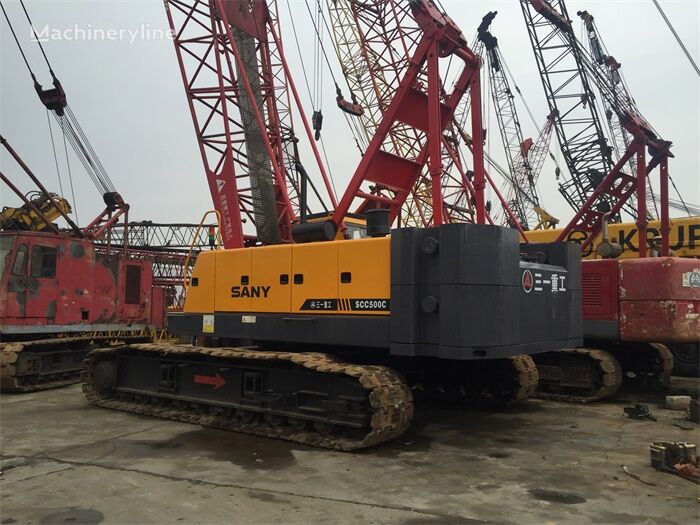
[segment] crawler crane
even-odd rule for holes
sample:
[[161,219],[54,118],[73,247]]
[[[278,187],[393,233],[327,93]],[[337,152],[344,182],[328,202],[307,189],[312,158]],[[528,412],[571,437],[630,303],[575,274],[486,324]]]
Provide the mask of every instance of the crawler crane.
[[[165,0],[166,9],[213,200],[221,219],[224,248],[200,254],[188,282],[184,311],[168,317],[169,332],[195,340],[193,345],[140,344],[94,350],[88,356],[82,385],[88,399],[99,406],[342,450],[363,448],[392,439],[406,430],[413,416],[412,385],[425,392],[498,404],[528,397],[537,383],[537,373],[529,354],[580,344],[580,257],[576,246],[563,243],[519,246],[517,230],[488,224],[484,190],[479,60],[469,48],[459,28],[429,0],[410,1],[410,14],[420,34],[411,62],[384,111],[343,196],[336,201],[282,50],[276,2]],[[465,92],[471,91],[474,176],[461,184],[473,201],[474,223],[447,224],[441,182],[445,129]],[[428,227],[389,228],[397,222],[406,199],[412,194],[424,169],[431,180],[431,218]],[[386,149],[390,129],[405,125],[417,141],[416,155],[409,159]],[[318,173],[330,204],[328,212],[310,214],[307,189],[313,178]],[[451,59],[461,66],[453,91],[444,93],[439,61]],[[280,94],[293,104],[305,131],[297,138],[291,122],[280,119]],[[296,148],[285,148],[285,136],[295,144],[305,139],[316,163],[307,171]],[[358,215],[367,222],[366,237],[351,239],[349,233]]]

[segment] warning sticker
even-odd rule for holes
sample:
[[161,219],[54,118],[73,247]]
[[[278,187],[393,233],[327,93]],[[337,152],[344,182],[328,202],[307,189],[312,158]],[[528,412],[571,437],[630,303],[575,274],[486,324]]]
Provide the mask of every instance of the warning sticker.
[[208,314],[202,316],[202,333],[214,333],[215,326],[214,315]]
[[692,288],[700,288],[700,269],[695,269],[694,271],[688,272],[682,274],[682,286]]

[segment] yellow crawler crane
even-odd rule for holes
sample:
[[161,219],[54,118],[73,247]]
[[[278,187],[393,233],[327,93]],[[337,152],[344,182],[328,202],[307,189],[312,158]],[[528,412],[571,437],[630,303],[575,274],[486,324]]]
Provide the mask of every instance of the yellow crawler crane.
[[[519,245],[517,230],[490,224],[485,204],[479,61],[454,23],[429,0],[410,2],[410,9],[422,35],[418,53],[391,102],[341,199],[336,200],[309,127],[304,119],[306,138],[331,202],[324,217],[308,216],[307,189],[321,199],[298,155],[297,139],[290,128],[279,128],[290,114],[304,115],[281,48],[274,2],[211,1],[165,1],[211,192],[219,217],[223,248],[200,254],[188,282],[184,312],[168,316],[168,332],[192,340],[192,345],[129,345],[92,351],[87,358],[82,387],[90,401],[100,406],[343,450],[370,446],[400,435],[409,425],[413,414],[412,388],[430,395],[500,404],[525,398],[533,392],[539,376],[529,354],[580,345],[580,254],[574,244]],[[448,188],[442,185],[443,153],[456,153],[442,135],[460,99],[471,89],[474,183],[464,173],[459,182],[459,192],[469,192],[475,223],[450,223]],[[432,213],[425,228],[393,228],[407,199],[423,188],[422,172],[430,173]],[[417,136],[416,158],[405,158],[385,149],[390,130],[400,123]],[[439,73],[451,57],[460,63],[459,80],[448,94]],[[291,97],[296,111],[278,111],[277,104],[288,104]],[[348,107],[339,93],[337,103],[344,112]],[[204,68],[218,74],[199,76]],[[191,42],[212,43],[192,48]]]

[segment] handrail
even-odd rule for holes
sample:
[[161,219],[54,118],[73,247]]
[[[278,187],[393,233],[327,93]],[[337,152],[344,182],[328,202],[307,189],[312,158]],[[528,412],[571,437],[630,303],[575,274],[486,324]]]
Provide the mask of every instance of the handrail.
[[189,286],[188,277],[188,269],[196,241],[207,217],[212,213],[216,214],[218,227],[217,232],[217,242],[216,249],[220,249],[222,245],[221,228],[222,219],[219,210],[208,210],[202,217],[198,225],[189,248],[188,252],[183,265],[183,284],[185,292]]

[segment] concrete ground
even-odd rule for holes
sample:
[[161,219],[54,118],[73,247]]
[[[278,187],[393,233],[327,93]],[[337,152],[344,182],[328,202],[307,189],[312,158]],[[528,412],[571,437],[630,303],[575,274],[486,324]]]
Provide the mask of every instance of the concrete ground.
[[[360,453],[340,453],[106,410],[88,405],[77,386],[39,393],[1,396],[0,523],[55,523],[399,523],[403,524],[474,523],[631,523],[687,524],[699,522],[698,486],[673,475],[654,471],[649,464],[649,442],[657,440],[700,442],[698,427],[685,431],[672,424],[681,414],[651,406],[659,421],[632,421],[623,416],[623,402],[581,406],[536,400],[497,413],[420,404],[414,426],[398,440]],[[624,474],[622,465],[653,485],[648,485]]]

